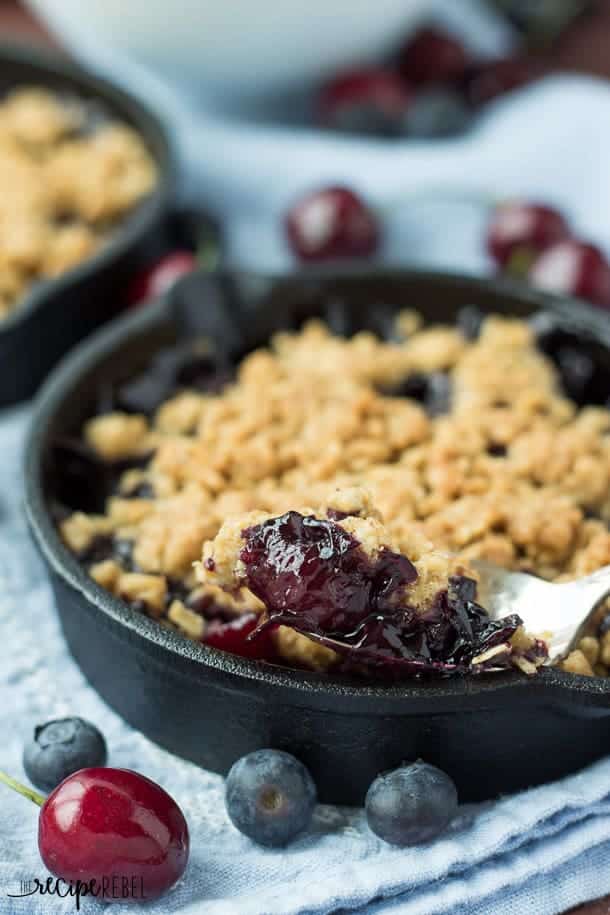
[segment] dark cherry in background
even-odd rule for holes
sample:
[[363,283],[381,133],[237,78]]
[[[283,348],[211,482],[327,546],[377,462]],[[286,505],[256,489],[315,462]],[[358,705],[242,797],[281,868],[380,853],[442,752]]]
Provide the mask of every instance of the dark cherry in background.
[[561,213],[550,207],[542,204],[517,200],[498,205],[491,216],[487,232],[487,247],[490,254],[500,266],[506,266],[516,250],[526,249],[533,254],[540,252],[555,242],[568,237],[570,233],[569,227]]
[[285,228],[288,240],[294,253],[304,262],[332,261],[337,259],[367,257],[374,254],[380,242],[380,228],[376,215],[359,196],[347,187],[332,186],[308,193],[296,200],[286,215]]
[[404,130],[405,118],[414,94],[397,74],[380,66],[355,69],[339,73],[322,86],[318,100],[317,119],[321,124],[344,132],[365,133],[384,136],[399,136]]
[[431,27],[426,27],[408,39],[398,55],[398,67],[405,80],[417,86],[456,82],[465,74],[469,61],[468,54],[460,41],[443,32]]
[[575,296],[591,302],[603,308],[610,309],[610,265],[599,248],[592,244],[572,239],[565,239],[558,242],[542,251],[531,267],[527,277],[536,287],[546,291]]

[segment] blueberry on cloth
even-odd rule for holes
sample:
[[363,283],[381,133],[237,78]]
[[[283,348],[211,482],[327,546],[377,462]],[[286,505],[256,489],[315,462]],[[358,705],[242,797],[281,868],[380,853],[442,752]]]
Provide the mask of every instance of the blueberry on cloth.
[[238,830],[258,844],[272,847],[285,845],[308,826],[311,820],[316,802],[317,793],[315,784],[307,768],[291,754],[282,751],[263,749],[246,755],[235,763],[227,776],[225,798],[227,813]]
[[451,778],[438,768],[421,761],[378,775],[368,790],[365,802],[366,817],[370,829],[378,836],[393,845],[410,846],[421,844],[431,840],[443,832],[455,815],[458,804],[457,789]]
[[104,737],[91,723],[77,717],[53,720],[36,727],[32,739],[24,746],[23,765],[28,778],[41,791],[50,792],[67,777],[77,771],[84,768],[105,766],[107,758],[107,750]]

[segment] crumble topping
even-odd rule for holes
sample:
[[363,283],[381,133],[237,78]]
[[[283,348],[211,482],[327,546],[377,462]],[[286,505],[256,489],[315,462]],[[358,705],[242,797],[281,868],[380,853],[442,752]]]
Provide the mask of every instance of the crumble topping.
[[[245,522],[249,527],[296,509],[333,518],[371,554],[382,545],[412,560],[418,571],[416,603],[425,607],[444,582],[476,557],[552,580],[576,578],[610,563],[610,411],[602,407],[580,407],[565,395],[555,363],[538,348],[533,328],[523,321],[496,317],[484,319],[477,340],[468,339],[455,327],[419,328],[414,313],[404,313],[396,325],[409,335],[388,343],[366,332],[347,340],[333,335],[319,320],[308,323],[300,332],[276,334],[269,347],[248,355],[239,365],[236,378],[218,393],[178,390],[151,417],[117,412],[92,419],[83,430],[86,441],[98,456],[116,470],[116,483],[102,515],[73,514],[61,523],[62,536],[101,584],[122,595],[121,573],[134,573],[166,584],[153,595],[148,582],[130,592],[138,606],[189,636],[206,640],[179,612],[182,606],[209,621],[262,613],[263,606],[246,587],[227,595],[220,586],[234,588],[240,571],[235,561]],[[333,664],[332,651],[283,626],[271,634],[280,659],[319,670]],[[588,636],[563,664],[567,671],[607,676],[610,666],[610,636],[600,631]],[[105,566],[107,560],[120,566],[119,576]],[[192,567],[204,554],[198,577]]]
[[94,253],[131,209],[152,190],[156,181],[156,168],[140,137],[126,125],[89,111],[86,103],[61,98],[48,90],[32,87],[12,90],[0,103],[0,319],[13,311],[33,283],[62,274]]

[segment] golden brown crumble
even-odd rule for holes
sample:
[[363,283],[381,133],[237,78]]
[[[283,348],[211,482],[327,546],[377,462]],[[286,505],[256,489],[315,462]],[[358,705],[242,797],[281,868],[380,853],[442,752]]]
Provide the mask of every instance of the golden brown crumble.
[[[347,340],[334,336],[320,321],[309,322],[300,332],[276,334],[269,349],[258,350],[241,361],[236,380],[217,395],[181,391],[162,405],[153,419],[117,413],[87,423],[84,435],[93,449],[106,460],[152,458],[124,473],[103,517],[74,515],[62,524],[63,537],[83,557],[97,536],[109,533],[132,544],[136,573],[166,582],[169,601],[173,582],[180,581],[191,605],[197,584],[192,568],[207,540],[206,558],[214,551],[214,583],[233,578],[235,550],[247,514],[250,523],[303,506],[355,510],[361,515],[341,521],[364,545],[384,543],[420,563],[422,600],[448,575],[448,554],[460,565],[478,557],[557,581],[578,577],[610,563],[610,411],[599,407],[579,408],[562,394],[555,366],[537,349],[531,328],[523,321],[494,317],[485,320],[478,340],[468,341],[453,327],[418,328],[418,318],[409,312],[397,323],[411,333],[403,342],[384,342],[367,332]],[[419,402],[399,394],[401,384],[416,373],[447,372],[453,389],[449,413],[429,416]],[[606,675],[610,667],[610,636],[590,636],[563,664],[568,671]],[[283,657],[321,669],[330,661],[316,645],[289,631],[276,637]],[[252,597],[242,593],[237,600],[224,594],[226,611],[261,610]],[[133,488],[145,484],[151,497],[130,499]],[[219,547],[223,539],[231,546],[226,561]],[[121,594],[118,577],[108,586]],[[217,590],[208,597],[216,605],[221,599]],[[207,595],[208,583],[198,590],[199,599]],[[186,632],[175,610],[173,623]]]
[[87,258],[99,248],[116,225],[153,188],[156,181],[155,165],[139,136],[130,127],[111,120],[104,121],[93,129],[88,128],[86,105],[61,99],[45,89],[24,87],[10,92],[0,103],[0,319],[10,313],[36,281],[57,276]]

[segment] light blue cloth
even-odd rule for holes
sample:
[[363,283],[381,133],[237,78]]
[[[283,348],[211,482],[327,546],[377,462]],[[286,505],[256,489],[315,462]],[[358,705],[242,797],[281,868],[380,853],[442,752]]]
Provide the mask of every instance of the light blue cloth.
[[[561,782],[478,808],[464,809],[449,833],[435,844],[407,851],[391,849],[368,832],[361,812],[319,808],[311,832],[284,852],[259,850],[230,826],[224,812],[221,779],[170,756],[127,727],[91,690],[66,652],[52,607],[50,591],[21,517],[19,466],[27,408],[0,415],[0,767],[20,777],[22,744],[35,725],[54,716],[79,714],[97,723],[107,736],[112,764],[140,770],[166,787],[186,811],[192,833],[192,857],[186,877],[168,897],[139,911],[164,915],[310,915],[357,909],[377,915],[523,915],[555,915],[580,902],[610,893],[610,759]],[[495,106],[468,137],[439,144],[370,143],[226,122],[210,114],[194,113],[188,102],[151,74],[102,47],[88,45],[73,22],[56,23],[73,49],[99,70],[120,79],[162,113],[175,130],[182,167],[182,197],[211,206],[226,221],[229,261],[250,266],[284,270],[292,263],[279,232],[279,215],[295,193],[327,181],[340,179],[364,191],[378,204],[388,204],[400,195],[466,187],[484,195],[524,194],[558,203],[579,231],[610,250],[610,88],[593,80],[569,78],[551,80]],[[390,262],[417,262],[481,272],[490,268],[481,246],[483,205],[421,203],[391,217],[383,258]],[[74,910],[73,900],[7,899],[6,892],[19,892],[18,881],[44,875],[35,847],[37,809],[0,786],[0,915],[63,915]],[[84,903],[84,911],[101,912],[101,905]]]

